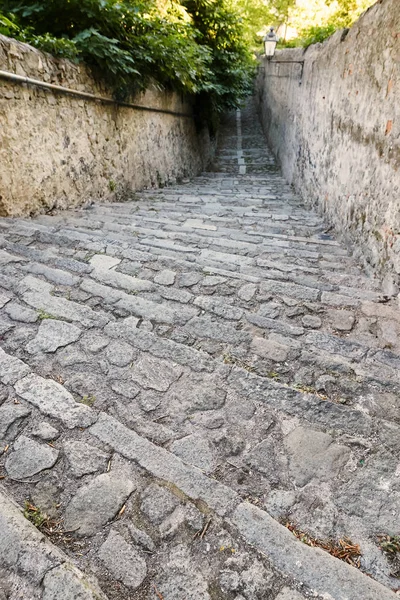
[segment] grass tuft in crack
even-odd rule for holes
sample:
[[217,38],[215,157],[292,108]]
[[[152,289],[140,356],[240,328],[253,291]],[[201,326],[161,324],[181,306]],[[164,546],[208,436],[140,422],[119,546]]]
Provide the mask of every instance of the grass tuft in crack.
[[57,317],[49,313],[42,309],[38,309],[38,316],[39,320],[52,319],[57,320]]
[[[24,506],[24,517],[28,519],[40,532],[50,538],[53,543],[65,549],[75,552],[81,552],[86,543],[86,541],[76,540],[72,534],[80,528],[72,530],[64,530],[62,524],[64,519],[60,518],[51,518],[47,515],[38,507],[33,504],[28,500],[26,500]],[[60,504],[56,506],[59,508]]]
[[93,395],[85,395],[80,399],[80,403],[84,404],[90,407],[92,407],[94,404],[96,400],[96,397]]
[[400,536],[380,535],[378,539],[380,549],[385,553],[390,563],[391,567],[391,576],[393,577],[400,578]]
[[28,519],[36,528],[40,529],[48,520],[48,516],[44,513],[37,507],[31,503],[26,499],[24,507],[24,517]]

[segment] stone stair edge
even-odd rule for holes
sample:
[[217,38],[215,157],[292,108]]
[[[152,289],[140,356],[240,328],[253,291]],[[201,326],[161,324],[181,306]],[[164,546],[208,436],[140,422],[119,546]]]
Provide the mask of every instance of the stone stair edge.
[[[198,354],[192,348],[173,341],[155,336],[153,334],[141,332],[141,334],[136,328],[132,335],[139,336],[145,336],[153,338],[166,346],[177,349],[176,355],[179,356],[180,352],[179,351],[183,349],[186,354]],[[263,388],[292,390],[293,393],[300,394],[294,388],[274,381],[270,381],[260,376],[252,374],[251,377],[257,380]],[[318,405],[321,401],[321,399],[318,395],[312,394],[307,394],[308,399],[313,398]],[[350,410],[343,407],[338,407],[338,405],[334,403],[330,403],[329,405],[331,409],[336,411],[340,409],[347,410]],[[121,335],[126,338],[128,342],[131,341],[128,329],[126,332],[122,332]],[[362,421],[365,421],[365,415],[360,411],[357,412],[362,416]],[[94,313],[92,318],[96,317],[99,318],[102,316],[98,313]],[[208,364],[210,361],[208,356],[204,354],[204,358]],[[250,375],[243,369],[243,374],[247,377]],[[314,337],[322,334],[311,334],[309,336]],[[104,323],[110,320],[104,317]],[[42,283],[42,280],[37,280],[38,284]],[[132,298],[124,293],[124,294],[128,299]],[[151,354],[154,354],[150,348],[149,350]],[[37,279],[30,276],[27,278],[36,279]],[[50,284],[45,284],[46,286],[50,286]],[[198,355],[201,356],[202,352]],[[210,362],[214,362],[214,360]]]
[[[5,348],[11,357],[0,348],[0,381],[8,381],[9,394],[7,400],[1,404],[0,411],[12,409],[22,416],[16,444],[11,446],[10,456],[14,454],[22,438],[28,436],[35,437],[35,424],[45,416],[58,421],[57,428],[62,430],[60,441],[51,452],[60,454],[61,459],[54,472],[62,481],[69,451],[64,452],[64,444],[76,438],[89,442],[89,447],[106,449],[111,459],[102,463],[98,470],[104,471],[98,477],[109,477],[108,470],[118,477],[126,473],[125,481],[138,476],[141,483],[130,497],[119,526],[110,516],[100,527],[111,528],[110,535],[116,530],[124,530],[136,519],[135,508],[148,484],[180,498],[183,506],[202,512],[204,520],[211,518],[213,522],[207,542],[214,544],[217,551],[221,548],[214,538],[216,525],[223,527],[235,544],[237,556],[242,552],[251,557],[255,565],[258,559],[267,567],[273,568],[281,586],[283,580],[303,594],[288,588],[289,594],[278,592],[275,580],[272,591],[264,591],[260,598],[269,597],[279,600],[298,600],[313,597],[328,600],[389,600],[396,597],[390,589],[398,587],[392,578],[383,576],[375,566],[385,559],[385,553],[378,546],[377,532],[398,530],[392,516],[382,518],[385,528],[354,529],[354,521],[347,519],[344,526],[332,528],[332,540],[339,540],[346,533],[363,547],[362,572],[340,561],[318,548],[311,548],[298,540],[280,517],[284,514],[316,539],[327,540],[324,530],[317,527],[313,534],[313,522],[296,512],[281,513],[269,496],[271,489],[278,494],[282,483],[285,490],[294,486],[296,499],[300,487],[292,470],[288,475],[271,461],[266,467],[269,472],[265,481],[255,467],[254,480],[249,484],[241,485],[243,480],[236,480],[237,461],[233,459],[233,469],[208,468],[185,452],[181,453],[171,440],[184,440],[188,433],[197,433],[199,421],[194,427],[175,427],[174,417],[164,422],[168,427],[172,423],[173,428],[160,435],[139,424],[143,417],[131,418],[121,408],[119,392],[110,386],[117,396],[104,404],[101,391],[94,406],[85,402],[82,390],[67,377],[59,377],[41,366],[43,361],[30,360],[18,344],[17,328],[13,329],[14,316],[21,310],[30,311],[33,320],[40,310],[39,297],[44,289],[55,298],[58,314],[53,330],[64,327],[76,330],[81,316],[86,334],[103,338],[114,349],[121,338],[120,347],[139,359],[138,371],[152,365],[153,371],[168,369],[181,373],[184,385],[176,386],[182,393],[182,404],[178,409],[190,415],[185,403],[185,394],[190,395],[191,375],[196,385],[216,380],[243,404],[254,404],[255,416],[248,429],[254,425],[255,436],[249,434],[247,448],[237,464],[250,464],[249,455],[254,449],[253,436],[258,441],[267,434],[258,432],[258,421],[268,423],[268,416],[277,417],[279,428],[272,430],[272,444],[281,449],[291,427],[309,429],[309,433],[329,437],[336,443],[349,444],[353,461],[363,454],[356,444],[365,444],[366,452],[380,450],[386,455],[395,448],[399,453],[400,425],[392,410],[384,412],[384,402],[377,410],[357,394],[376,387],[377,392],[398,391],[396,368],[400,368],[400,353],[395,355],[384,348],[378,351],[370,335],[360,336],[359,328],[349,335],[333,328],[333,318],[328,316],[328,308],[343,308],[343,290],[335,286],[336,296],[331,284],[353,286],[345,288],[348,304],[354,298],[354,316],[356,324],[367,315],[382,317],[384,327],[390,328],[389,318],[400,322],[400,316],[392,316],[391,303],[386,305],[387,298],[379,300],[360,295],[359,288],[374,291],[376,286],[361,278],[356,256],[346,258],[345,253],[330,257],[326,254],[338,247],[345,249],[345,244],[334,241],[323,243],[323,239],[332,239],[336,234],[326,235],[330,230],[315,213],[309,213],[305,204],[297,199],[276,169],[271,169],[268,161],[258,162],[258,156],[261,152],[255,139],[254,152],[256,156],[245,163],[240,122],[237,135],[231,138],[241,144],[228,151],[238,158],[234,173],[232,169],[232,162],[221,157],[217,164],[222,172],[204,173],[195,180],[172,181],[168,188],[148,189],[134,194],[129,204],[122,202],[94,205],[89,199],[83,207],[63,213],[57,210],[36,219],[0,221],[0,247],[18,255],[17,247],[26,248],[28,258],[11,258],[10,264],[0,249],[0,266],[5,263],[9,279],[18,281],[22,271],[28,278],[36,279],[37,291],[30,293],[31,308],[27,308],[23,296],[29,289],[19,289],[19,284],[7,283],[5,274],[0,276],[0,284],[6,292],[0,292],[0,304],[7,300],[9,289],[12,300],[8,309],[4,308]],[[265,287],[276,286],[272,297],[289,306],[297,303],[289,297],[304,300],[303,296],[314,296],[321,283],[325,286],[319,293],[320,307],[315,303],[305,304],[305,313],[321,310],[323,330],[315,331],[310,321],[306,324],[301,318],[290,320],[296,311],[281,310],[276,324],[304,325],[304,338],[284,338],[287,332],[268,327],[267,318],[255,324],[242,314],[243,323],[234,323],[239,313],[256,311],[268,318],[268,309],[263,304],[269,300],[267,290],[263,290],[264,273],[268,279]],[[234,337],[230,333],[236,325],[238,330],[243,329],[252,338],[290,346],[296,349],[287,353],[288,376],[275,382],[275,370],[258,369],[257,353],[250,355],[248,339],[236,353]],[[74,565],[51,569],[47,575],[50,582],[42,600],[57,600],[70,594],[83,600],[100,600],[100,595],[81,596],[80,591],[66,586],[64,596],[57,586],[62,582],[74,585],[75,577],[84,578],[82,571],[96,574],[101,585],[106,585],[100,563],[80,559],[78,554],[72,554],[66,549],[71,561],[81,568],[80,575],[74,571]],[[338,381],[341,373],[348,379],[348,389],[356,389],[356,396],[347,405],[348,397],[340,398],[329,384],[326,396],[316,390],[326,391],[318,383],[317,374],[325,371],[332,365],[331,380]],[[75,351],[83,361],[77,372],[96,378],[101,373],[107,374],[108,355],[100,370],[97,363],[89,360],[90,355],[84,341],[78,340]],[[315,277],[319,278],[319,285],[311,285],[314,276],[293,273],[286,279],[277,272],[272,264],[278,261],[318,267]],[[80,480],[74,479],[71,488],[67,471],[67,484],[59,513],[64,519],[62,528],[73,531],[74,526],[68,520],[69,509]],[[121,294],[121,287],[134,288],[132,279],[139,274],[144,278],[137,281],[137,286],[152,287],[144,294],[142,308],[147,315],[136,314],[141,310],[135,303],[137,296],[134,289],[131,296],[123,292],[123,301],[114,306],[112,300]],[[23,505],[23,497],[31,498],[29,488],[24,488],[24,496],[6,466],[8,481],[0,482],[0,522],[1,517],[2,487]],[[369,489],[379,480],[369,462],[365,461],[369,470],[361,480],[366,482],[360,496],[365,501],[363,517],[368,518]],[[178,332],[168,331],[166,315],[145,321],[152,309],[166,308],[168,320],[192,333],[195,341]],[[343,502],[338,503],[333,489],[322,487],[324,517],[329,517],[329,501],[333,503],[342,516]],[[188,291],[181,292],[180,271],[193,271],[202,283]],[[239,292],[226,297],[234,302],[226,304],[225,293],[228,286],[240,292],[247,281],[258,293],[248,301]],[[296,236],[310,236],[311,244],[303,245],[296,243],[297,249],[284,253],[288,231],[295,241]],[[91,531],[76,531],[77,538],[88,536],[85,542],[96,545],[97,538],[103,535],[98,525]],[[214,290],[202,286],[203,276],[217,275],[221,285]],[[104,277],[98,274],[94,265],[97,259],[97,265],[112,264],[113,274]],[[396,456],[392,456],[394,467],[388,461],[389,479],[396,490]],[[240,418],[232,434],[240,431],[240,439],[246,439],[246,423]],[[317,375],[310,378],[310,388],[306,384],[306,368],[307,364],[315,364]],[[248,597],[247,588],[239,587],[232,597],[242,600]],[[67,352],[54,355],[62,371],[70,375],[71,371],[64,367],[63,357]],[[190,581],[203,566],[200,559],[188,572]],[[196,257],[192,248],[203,247],[210,258]],[[189,314],[196,306],[205,310],[185,324]],[[298,504],[312,520],[314,515],[303,499]],[[129,322],[135,328],[130,339],[118,334],[129,328]],[[158,421],[157,415],[168,411],[147,414],[146,424]],[[278,292],[279,280],[287,281],[292,288]],[[221,339],[218,324],[225,335],[224,346],[207,340]],[[376,495],[387,507],[391,497],[380,492]],[[67,326],[62,315],[65,309],[74,315]],[[119,578],[113,573],[114,580],[110,587],[104,587],[105,592],[114,598],[113,582]],[[156,568],[162,569],[166,557],[158,554]],[[240,258],[247,255],[253,259],[253,266],[246,266]],[[213,446],[223,461],[229,453]],[[216,573],[210,571],[207,581],[220,581]],[[26,600],[38,600],[40,595],[25,593]],[[146,597],[153,597],[154,593],[148,580]],[[177,595],[160,589],[171,600],[178,600]],[[369,340],[371,341],[370,351],[359,359]],[[208,224],[202,230],[196,229],[194,221]],[[342,477],[332,481],[332,488],[337,484],[341,491]],[[351,502],[353,496],[344,488],[344,498]],[[44,330],[50,321],[42,325],[37,317],[35,324]],[[132,415],[142,415],[132,402]],[[390,427],[389,443],[385,443],[385,430]],[[213,236],[221,236],[221,244],[210,241]],[[213,598],[221,594],[206,586]],[[42,264],[32,264],[27,260],[46,263],[47,275]],[[293,367],[301,370],[297,377],[289,370]],[[253,139],[243,124],[244,137]],[[230,405],[228,401],[223,416],[228,417]],[[374,507],[372,511],[378,523],[380,515]],[[39,507],[43,506],[33,495],[31,500]],[[47,281],[57,285],[50,292]],[[348,475],[350,481],[359,479],[358,475]],[[190,598],[192,593],[191,582],[187,582]],[[155,563],[145,557],[152,570]],[[215,311],[213,304],[219,304],[220,313]],[[135,232],[136,224],[140,224],[142,230]],[[377,560],[371,569],[371,556]],[[0,574],[0,600],[2,600],[2,587]],[[143,595],[141,590],[134,594],[135,598]],[[128,594],[117,594],[118,598],[126,598]],[[152,536],[159,541],[158,534],[152,531]],[[221,581],[219,585],[225,598],[224,588]],[[315,237],[321,234],[321,246]],[[2,543],[0,525],[0,560]],[[115,261],[122,262],[121,267],[115,266]],[[58,544],[50,534],[49,541]],[[263,256],[258,260],[258,247]],[[157,238],[164,238],[158,247]],[[192,533],[190,529],[185,529],[185,535]],[[7,374],[7,360],[11,366]],[[13,400],[20,406],[12,407]],[[140,400],[136,407],[142,409]],[[106,295],[94,293],[100,290]],[[215,442],[211,434],[211,446]],[[349,462],[346,467],[356,466]],[[19,516],[24,519],[18,506]],[[177,313],[183,309],[178,320]],[[188,218],[188,227],[183,226]],[[260,174],[261,165],[265,173]],[[262,232],[255,231],[261,226]],[[154,300],[156,306],[149,304]],[[378,348],[382,347],[380,338]]]
[[[244,541],[262,553],[280,572],[305,585],[316,593],[323,595],[328,593],[331,600],[344,600],[359,597],[365,600],[390,600],[398,597],[392,591],[351,566],[316,548],[311,548],[300,541],[285,527],[263,510],[241,499],[233,490],[206,475],[195,467],[187,464],[172,453],[137,434],[106,413],[100,413],[96,421],[89,429],[89,433],[102,441],[127,458],[136,462],[159,481],[173,486],[195,503],[199,501],[218,514],[239,534]],[[106,600],[106,596],[97,587],[95,580],[90,580],[75,567],[72,562],[46,539],[44,547],[61,558],[57,568],[67,570],[69,583],[81,591],[83,600]],[[10,526],[12,534],[39,541],[43,549],[43,537],[25,518],[15,503],[7,498],[0,488],[0,518]],[[35,544],[28,544],[27,552],[35,552]],[[45,587],[49,577],[46,573],[42,582]],[[57,595],[47,595],[46,599],[57,599]]]
[[[237,266],[241,269],[238,271],[231,271],[238,274],[239,278],[246,278],[246,265],[240,266],[247,256],[230,251],[230,247],[222,246],[219,251],[203,249],[199,249],[198,253],[200,261],[191,261],[198,264],[201,269],[206,268],[208,264],[215,264],[211,255],[209,258],[207,253],[225,255],[232,257],[232,261],[236,256],[239,263],[232,263],[232,266]],[[330,297],[332,297],[332,306],[334,306],[336,301],[335,298],[343,296],[352,298],[354,294],[354,290],[345,286],[336,286],[337,291],[325,291],[323,283],[319,289],[316,283],[306,281],[300,286],[305,288],[318,289],[323,293],[328,305]],[[264,275],[261,271],[263,267],[248,267],[258,272],[257,278],[260,280],[271,281],[281,280],[295,285],[296,276],[288,277],[284,277],[284,275],[278,277],[271,271],[267,269]],[[148,253],[149,249],[154,252],[154,246],[158,247],[156,242],[146,245],[145,241],[150,242],[152,241],[146,237],[141,243],[130,243],[130,247],[137,250],[139,252]],[[378,292],[365,292],[365,294],[358,294],[359,298],[353,303],[364,301],[373,301],[375,296],[377,302],[379,296]],[[174,246],[174,242],[157,243],[161,250],[168,251],[179,252],[181,248],[180,244]],[[64,233],[60,232],[50,232],[46,235],[56,239],[60,238],[64,239]],[[111,241],[103,238],[101,241],[104,245],[110,245]],[[70,240],[82,242],[80,239],[76,240],[76,236],[72,235]],[[7,241],[1,244],[4,247],[11,247]],[[194,250],[188,245],[187,251],[193,254]],[[119,240],[119,245],[124,246],[124,239]],[[221,266],[225,265],[221,257]],[[38,254],[37,260],[41,261]],[[111,242],[115,243],[114,238]],[[45,260],[45,256],[41,257]]]
[[[229,487],[205,474],[199,469],[182,461],[179,457],[168,450],[152,442],[121,423],[113,417],[103,412],[98,413],[93,409],[85,406],[84,427],[88,427],[89,433],[104,443],[112,447],[116,452],[140,465],[143,469],[159,480],[173,485],[195,503],[200,501],[227,521],[232,524],[245,541],[260,551],[277,566],[278,570],[303,582],[316,592],[322,594],[328,592],[334,600],[343,600],[353,598],[349,593],[357,588],[363,600],[388,599],[398,597],[384,586],[352,567],[316,548],[309,548],[293,536],[288,530],[265,511],[243,501],[237,493]],[[14,382],[14,390],[25,400],[30,401],[30,397],[23,393],[25,380],[39,377],[23,372],[23,377]],[[69,395],[62,384],[51,383]],[[68,428],[77,426],[78,422],[72,423],[65,421]],[[34,404],[47,415],[44,405]],[[70,406],[65,412],[66,418],[71,411]],[[284,559],[276,549],[280,546]],[[84,596],[91,600],[97,596]],[[26,363],[19,361],[21,367]],[[321,582],[321,571],[324,575]],[[70,402],[66,396],[65,402]],[[262,531],[266,532],[263,538]]]
[[[322,343],[325,338],[335,340],[339,343],[346,344],[350,347],[357,348],[367,356],[374,356],[376,353],[376,349],[372,349],[355,341],[347,341],[345,340],[341,342],[341,338],[328,334],[316,332],[307,334],[306,343],[314,343],[315,346],[322,348],[323,344]],[[295,328],[284,321],[280,320],[274,321],[268,325],[270,320],[258,317],[256,313],[252,313],[244,310],[244,314],[248,322],[258,325],[263,329],[263,322],[268,321],[266,328],[279,331],[281,329],[285,328],[289,331],[291,327],[297,336],[297,329],[299,330],[298,333],[302,333],[301,328]],[[131,303],[131,296],[124,291],[120,290],[118,286],[112,285],[110,286],[105,286],[110,289],[110,293],[119,294],[123,298],[127,298]],[[367,309],[371,309],[375,306],[377,310],[388,310],[390,307],[376,303],[364,301],[362,305]],[[39,284],[45,285],[47,287],[52,287],[51,284],[44,283],[41,279],[37,279],[29,275],[24,279],[35,280]],[[384,356],[386,352],[389,358],[384,360],[384,364],[389,368],[390,364],[389,356],[390,352],[386,351],[379,352]],[[152,302],[138,299],[136,302],[152,306]],[[283,284],[292,286],[297,289],[297,285],[290,282],[282,282]],[[274,283],[274,286],[280,284],[273,279],[265,281],[270,283]],[[128,275],[120,274],[120,278],[132,279]],[[85,309],[85,305],[76,305],[82,308],[81,313],[84,309],[89,313],[89,309]],[[100,318],[100,314],[94,313],[92,318]],[[57,302],[65,304],[68,300],[61,299]],[[218,269],[213,268],[211,272],[218,273]],[[185,318],[186,320],[190,318],[189,312]],[[179,308],[180,304],[175,302],[177,308]],[[394,359],[398,359],[398,355],[394,355]],[[71,302],[71,307],[75,306],[75,304]],[[104,318],[105,322],[111,318]],[[136,282],[135,277],[131,281]],[[154,307],[159,308],[158,303]],[[140,279],[136,281],[140,284]],[[318,340],[323,340],[319,344]],[[308,289],[313,290],[313,288],[306,288]],[[340,355],[340,347],[338,351]],[[187,306],[193,306],[188,304]],[[193,309],[193,315],[194,313],[194,307]],[[99,288],[102,287],[100,284]],[[391,368],[393,371],[393,366]]]
[[[136,462],[148,472],[162,482],[171,484],[194,502],[200,501],[225,519],[249,545],[253,546],[271,561],[278,570],[304,584],[318,594],[329,593],[329,597],[336,600],[355,598],[356,591],[363,600],[394,599],[398,596],[382,585],[356,569],[342,562],[319,549],[309,547],[298,540],[288,530],[265,511],[241,499],[233,490],[206,475],[196,468],[183,462],[180,458],[139,435],[105,413],[100,413],[96,421],[89,429],[89,433],[112,447],[115,451]],[[14,502],[9,500],[0,489],[0,503],[1,517],[4,522],[10,521],[13,535],[20,534],[43,543],[44,536],[37,531],[23,516],[20,510]],[[56,566],[70,571],[69,577],[73,579],[73,585],[82,590],[84,600],[106,599],[94,582],[89,582],[66,556],[64,560],[62,553],[46,540],[46,547],[65,561]],[[57,599],[55,595],[46,597]],[[30,544],[28,552],[33,551]],[[46,575],[43,582],[46,587]]]
[[5,565],[8,571],[27,580],[24,584],[26,593],[34,593],[37,587],[42,588],[45,600],[56,600],[60,598],[73,597],[82,600],[107,600],[107,596],[102,592],[95,577],[83,573],[65,553],[57,547],[28,520],[23,514],[23,509],[12,499],[8,495],[0,484],[0,565]]
[[[242,502],[237,493],[226,486],[210,478],[195,467],[187,464],[164,448],[159,447],[137,434],[103,412],[89,430],[90,433],[128,458],[137,462],[146,470],[159,479],[171,483],[193,501],[202,501],[221,516],[229,523],[234,525],[237,531],[245,541],[263,553],[282,572],[304,583],[314,591],[322,595],[328,593],[333,600],[353,599],[356,591],[363,600],[393,600],[399,597],[390,590],[355,568],[335,558],[320,549],[307,546],[290,533],[288,529],[270,516],[267,511],[258,508],[248,502]],[[128,437],[126,449],[122,448],[123,442]],[[198,491],[207,488],[207,495]],[[271,546],[276,548],[274,552],[267,550]],[[321,571],[324,575],[321,582]],[[284,557],[279,559],[280,553]]]

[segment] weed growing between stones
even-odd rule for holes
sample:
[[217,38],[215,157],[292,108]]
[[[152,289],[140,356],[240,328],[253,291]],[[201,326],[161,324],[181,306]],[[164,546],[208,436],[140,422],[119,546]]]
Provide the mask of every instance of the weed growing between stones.
[[224,364],[230,364],[235,365],[248,371],[249,372],[254,372],[255,368],[251,365],[245,361],[242,361],[234,356],[228,352],[223,355],[223,360]]
[[85,262],[89,263],[93,256],[98,255],[104,255],[107,253],[103,251],[88,251],[82,260]]
[[26,500],[24,507],[24,515],[34,526],[40,530],[45,523],[49,521],[49,519],[47,515],[41,511],[41,509],[32,504]]
[[393,577],[400,578],[400,536],[395,536],[383,535],[378,537],[379,545],[380,549],[385,553],[388,558],[391,565],[392,570],[391,575]]
[[280,376],[277,372],[271,371],[267,373],[267,377],[274,380],[278,381],[280,380]]
[[80,399],[80,403],[84,404],[87,406],[92,407],[94,404],[96,400],[96,397],[93,395],[85,395]]
[[38,316],[39,320],[52,319],[57,320],[58,318],[42,309],[38,309]]
[[304,393],[318,394],[317,393],[317,391],[314,387],[301,384],[300,382],[299,384],[295,384],[294,388],[295,387],[298,390]]
[[77,540],[71,535],[77,529],[67,531],[62,526],[62,519],[56,518],[51,518],[38,507],[26,499],[24,506],[24,517],[28,520],[43,534],[52,539],[52,542],[60,546],[73,552],[81,553],[86,546],[86,542]]
[[399,553],[400,553],[400,536],[383,536],[379,538],[380,546],[382,550],[393,555]]
[[345,401],[342,402],[341,399],[336,399],[328,397],[327,395],[317,390],[315,387],[311,386],[304,385],[300,383],[301,384],[296,384],[294,385],[294,389],[306,394],[312,394],[316,396],[317,396],[323,400],[328,400],[334,402],[344,403]]

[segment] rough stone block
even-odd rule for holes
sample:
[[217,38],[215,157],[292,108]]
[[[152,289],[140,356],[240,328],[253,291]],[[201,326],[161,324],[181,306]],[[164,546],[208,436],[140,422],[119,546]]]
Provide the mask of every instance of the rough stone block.
[[113,519],[129,496],[134,491],[135,487],[134,483],[111,472],[100,475],[79,489],[66,508],[64,523],[66,529],[75,531],[75,535],[82,537],[88,535],[90,536],[96,534],[105,524]]
[[21,360],[8,354],[2,349],[0,347],[0,379],[3,384],[15,384],[18,380],[22,378],[30,372],[29,366]]
[[20,404],[5,404],[0,407],[0,440],[5,439],[9,433],[11,428],[15,423],[28,416],[32,412],[29,408]]
[[86,474],[95,472],[101,469],[105,469],[107,460],[109,455],[95,447],[84,442],[76,441],[67,441],[64,445],[64,452],[70,467],[75,476],[80,477]]
[[40,352],[54,352],[60,347],[66,346],[77,341],[82,334],[82,330],[74,325],[65,322],[52,319],[45,319],[41,324],[35,338],[27,344],[26,349],[31,355]]
[[121,581],[128,588],[134,590],[140,586],[147,574],[147,568],[145,560],[133,544],[128,544],[121,535],[116,532],[111,530],[106,540],[99,549],[99,557],[102,561],[107,569],[117,581]]
[[325,481],[334,478],[350,457],[350,449],[346,446],[334,444],[332,437],[324,433],[300,427],[290,433],[284,440],[284,444],[290,458],[289,463],[290,474],[296,485],[301,487],[307,484],[313,477],[319,481]]
[[181,375],[183,371],[182,367],[164,359],[158,359],[150,355],[144,355],[132,365],[131,373],[131,377],[134,382],[146,389],[153,389],[159,391],[167,391],[173,382],[177,381]]
[[18,381],[15,387],[17,394],[27,401],[35,406],[43,413],[62,421],[68,428],[81,427],[86,427],[92,424],[96,419],[96,414],[87,406],[77,403],[72,396],[63,386],[51,379],[45,379],[37,375],[31,374]]
[[40,444],[23,435],[22,434],[14,444],[13,450],[9,455],[5,464],[7,472],[10,478],[19,480],[28,478],[46,469],[50,469],[56,462],[58,458],[59,451],[46,445]]
[[177,440],[171,445],[170,449],[185,462],[195,466],[207,473],[211,472],[215,469],[217,462],[215,452],[210,442],[205,438],[197,434],[193,434]]
[[273,340],[258,337],[254,337],[252,341],[250,350],[262,358],[266,358],[278,362],[282,362],[287,359],[290,348],[277,342]]

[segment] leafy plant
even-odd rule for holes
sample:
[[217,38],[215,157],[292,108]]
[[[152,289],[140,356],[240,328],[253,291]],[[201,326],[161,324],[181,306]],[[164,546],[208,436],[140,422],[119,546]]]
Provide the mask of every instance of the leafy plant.
[[392,577],[400,578],[400,536],[383,535],[378,537],[379,545],[382,551],[385,553],[391,567],[391,573],[390,573]]
[[0,34],[8,36],[12,36],[18,33],[19,29],[18,25],[15,22],[15,20],[12,15],[7,16],[0,12]]
[[237,108],[242,98],[251,91],[255,63],[246,42],[243,19],[233,10],[227,0],[182,0],[183,5],[191,17],[196,33],[196,41],[207,49],[210,57],[210,68],[200,87],[197,99],[197,113],[201,119],[205,114],[212,115],[212,124],[216,124],[216,115],[223,110]]
[[336,30],[350,27],[361,14],[364,10],[373,4],[373,0],[325,0],[320,2],[320,6],[324,5],[325,16],[323,16],[318,19],[312,18],[309,26],[305,27],[300,24],[307,21],[298,9],[295,17],[296,10],[293,13],[294,24],[298,31],[298,37],[282,44],[284,46],[300,46],[307,47],[313,44],[322,42],[333,34]]
[[279,381],[280,377],[279,373],[272,371],[271,371],[267,373],[267,377],[272,378],[270,379],[274,379],[278,381]]
[[47,515],[41,511],[42,510],[31,503],[26,499],[24,507],[24,517],[31,521],[35,527],[40,528],[44,524],[45,524],[48,519]]
[[116,99],[123,100],[155,83],[160,89],[171,89],[195,96],[195,111],[200,121],[207,120],[212,130],[218,126],[218,115],[221,111],[239,107],[243,97],[251,91],[255,62],[250,49],[260,48],[260,30],[269,24],[295,27],[299,33],[298,38],[284,45],[307,45],[322,41],[340,27],[348,27],[373,0],[326,0],[325,7],[330,17],[318,21],[312,18],[310,27],[301,28],[307,20],[295,0],[1,0],[0,33],[19,39],[56,56],[86,63],[92,70],[95,77],[103,81],[112,88]]
[[209,113],[237,106],[250,85],[252,60],[245,43],[242,23],[228,0],[124,0],[4,0],[5,13],[0,15],[1,32],[31,44],[55,55],[85,62],[92,68],[95,75],[111,85],[117,99],[124,99],[130,94],[144,89],[153,81],[161,88],[172,88],[178,91],[201,96],[199,105]]

